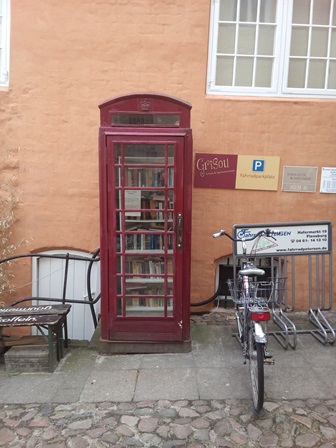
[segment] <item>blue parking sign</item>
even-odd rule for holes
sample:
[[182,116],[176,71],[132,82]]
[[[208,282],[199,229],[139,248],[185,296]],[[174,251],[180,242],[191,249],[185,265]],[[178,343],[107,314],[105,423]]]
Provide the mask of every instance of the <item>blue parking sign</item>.
[[265,171],[264,170],[265,165],[265,161],[263,160],[253,160],[252,169],[252,171],[261,172]]

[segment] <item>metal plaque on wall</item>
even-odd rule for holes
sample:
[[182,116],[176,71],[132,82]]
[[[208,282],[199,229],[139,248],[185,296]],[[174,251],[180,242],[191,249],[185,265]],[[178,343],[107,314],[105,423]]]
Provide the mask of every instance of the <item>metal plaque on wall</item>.
[[292,166],[284,166],[283,168],[282,191],[293,192],[316,192],[317,174],[318,167]]

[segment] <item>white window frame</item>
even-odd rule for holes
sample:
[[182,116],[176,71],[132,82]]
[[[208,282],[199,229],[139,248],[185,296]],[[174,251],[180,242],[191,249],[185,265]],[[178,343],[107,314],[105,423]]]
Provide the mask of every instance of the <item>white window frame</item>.
[[2,46],[0,56],[0,87],[8,87],[9,83],[9,64],[10,42],[10,0],[0,0],[0,2],[2,5],[2,18],[1,39]]
[[[262,96],[316,98],[336,98],[336,89],[319,89],[291,88],[287,87],[287,83],[289,63],[293,2],[294,0],[277,0],[277,26],[274,45],[274,56],[275,56],[273,69],[271,87],[267,88],[253,87],[220,86],[215,84],[216,76],[216,58],[218,34],[219,10],[220,4],[220,0],[211,0],[211,9],[210,18],[208,59],[207,80],[206,93],[212,95]],[[332,1],[336,4],[336,0]]]

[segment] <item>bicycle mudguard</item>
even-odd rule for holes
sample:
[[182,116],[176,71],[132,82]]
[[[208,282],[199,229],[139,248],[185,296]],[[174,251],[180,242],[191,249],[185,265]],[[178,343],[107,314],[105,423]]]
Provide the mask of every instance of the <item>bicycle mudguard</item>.
[[267,338],[265,333],[263,329],[261,324],[257,322],[254,322],[254,332],[255,340],[257,343],[261,343],[266,344],[267,342]]

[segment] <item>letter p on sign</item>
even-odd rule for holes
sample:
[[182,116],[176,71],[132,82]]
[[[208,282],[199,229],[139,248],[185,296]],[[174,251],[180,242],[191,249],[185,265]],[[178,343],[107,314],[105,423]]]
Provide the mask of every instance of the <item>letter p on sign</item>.
[[263,160],[253,160],[252,169],[252,171],[258,172],[262,172],[264,171],[265,161]]

